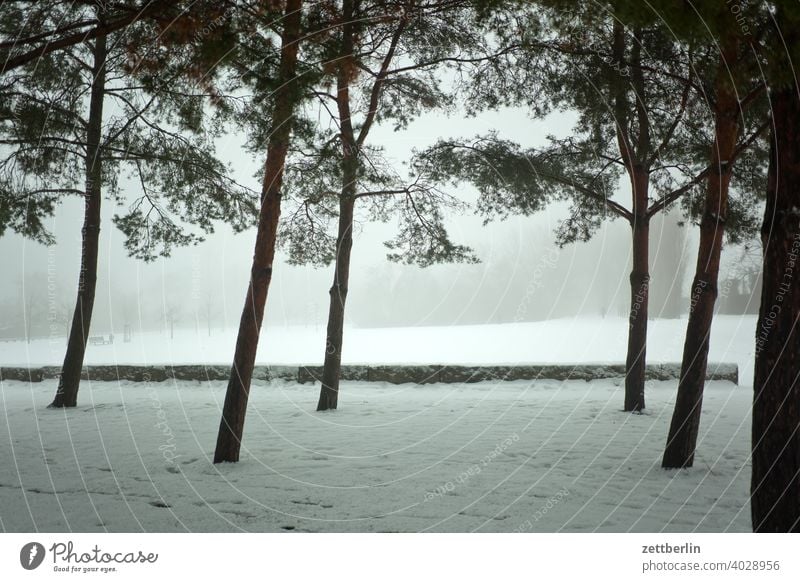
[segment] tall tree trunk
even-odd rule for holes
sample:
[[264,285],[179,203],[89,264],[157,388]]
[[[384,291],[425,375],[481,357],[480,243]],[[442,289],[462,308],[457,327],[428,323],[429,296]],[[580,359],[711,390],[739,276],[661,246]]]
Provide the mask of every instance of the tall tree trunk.
[[626,364],[625,393],[624,411],[637,412],[645,409],[645,396],[644,392],[648,314],[649,286],[649,219],[647,215],[648,190],[649,186],[649,173],[639,166],[634,166],[631,177],[633,193],[632,248],[632,270],[630,275],[631,299],[629,318],[629,331]]
[[[618,71],[612,72],[612,88],[617,139],[620,155],[630,179],[632,194],[632,207],[630,223],[632,232],[632,270],[630,275],[631,295],[626,366],[624,411],[637,412],[645,408],[644,391],[649,291],[649,217],[648,213],[649,171],[647,159],[650,154],[650,127],[645,106],[644,79],[639,65],[641,61],[641,28],[636,28],[633,32],[634,39],[630,49],[631,75],[630,81]],[[613,27],[612,53],[615,64],[626,63],[626,33],[621,19],[615,19]],[[637,131],[635,148],[629,126],[631,117],[635,114],[637,119]],[[635,102],[632,107],[627,94],[632,90],[635,94]]]
[[284,165],[288,150],[294,111],[298,99],[296,77],[296,67],[302,20],[302,0],[287,0],[283,25],[279,79],[272,116],[272,130],[268,144],[261,198],[261,206],[250,279],[241,318],[230,378],[227,388],[214,456],[214,463],[238,461],[250,388],[258,343],[272,271],[280,212],[281,192]]
[[337,75],[337,105],[340,124],[340,134],[342,146],[342,180],[334,278],[331,289],[323,372],[317,411],[337,409],[346,298],[347,298],[352,244],[352,232],[360,147],[352,123],[349,93],[350,78],[354,67],[354,18],[357,0],[344,0],[342,6],[342,42]]
[[101,146],[106,67],[106,37],[102,35],[95,38],[93,60],[92,81],[86,142],[86,165],[84,222],[82,230],[81,260],[77,296],[67,347],[55,398],[50,407],[60,408],[76,406],[80,379],[91,322],[96,287],[101,213],[102,179]]
[[[800,348],[800,266],[797,259],[800,254],[800,153],[800,96],[793,81],[789,86],[772,92],[773,132],[769,166],[765,217],[761,232],[763,249],[763,283],[759,316],[757,321],[752,436],[751,514],[754,532],[800,532]],[[786,47],[797,46],[798,34],[792,32],[790,23],[784,30]]]
[[339,228],[337,240],[335,272],[333,284],[330,290],[330,303],[327,327],[325,355],[320,394],[317,409],[319,411],[337,408],[343,337],[345,306],[348,290],[349,274],[352,244],[352,234],[354,207],[355,172],[350,171],[340,201]]
[[713,314],[718,291],[718,279],[723,238],[728,209],[728,195],[733,156],[737,141],[739,110],[738,101],[728,73],[737,53],[737,43],[728,45],[720,57],[716,83],[715,138],[712,145],[710,165],[713,169],[708,179],[704,211],[701,219],[699,249],[695,275],[692,286],[688,321],[676,402],[661,467],[672,468],[692,467],[699,428]]

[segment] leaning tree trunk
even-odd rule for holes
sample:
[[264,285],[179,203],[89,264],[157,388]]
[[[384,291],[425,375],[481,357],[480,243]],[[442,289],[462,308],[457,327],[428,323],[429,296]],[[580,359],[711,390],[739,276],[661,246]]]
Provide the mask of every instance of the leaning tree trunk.
[[345,175],[345,185],[340,202],[339,226],[338,231],[334,280],[330,292],[330,303],[327,327],[325,357],[319,399],[317,409],[319,411],[337,408],[343,339],[345,308],[348,288],[352,241],[352,234],[354,210],[355,168]]
[[728,208],[728,194],[733,157],[738,133],[739,106],[734,90],[727,78],[729,64],[736,58],[736,44],[721,54],[718,72],[715,112],[715,138],[712,146],[710,163],[712,170],[708,179],[704,211],[701,219],[699,251],[690,303],[689,314],[676,402],[662,463],[663,468],[692,467],[699,428],[713,314],[718,291],[718,278],[723,237]]
[[632,270],[630,275],[631,299],[629,318],[629,331],[626,364],[625,393],[624,411],[637,412],[645,409],[645,376],[649,288],[649,218],[647,214],[649,175],[643,168],[635,167],[632,173],[633,203],[632,234]]
[[101,147],[107,49],[105,36],[101,35],[95,39],[89,114],[86,138],[86,174],[84,220],[82,232],[81,261],[76,302],[64,360],[55,397],[50,407],[60,408],[76,406],[81,374],[90,328],[96,288],[101,213],[102,179]]
[[[756,337],[752,440],[751,512],[754,532],[800,532],[800,348],[800,264],[797,259],[800,252],[800,169],[800,97],[792,84],[772,94],[773,133],[768,174],[767,199],[762,233],[763,257],[763,283]],[[796,46],[798,34],[787,34],[787,46]]]
[[296,69],[299,41],[301,32],[302,0],[288,0],[286,4],[279,76],[279,88],[276,92],[272,118],[272,130],[268,144],[261,200],[261,206],[250,279],[241,318],[230,378],[227,388],[214,456],[214,463],[238,461],[242,438],[247,405],[260,332],[272,273],[272,265],[275,253],[280,210],[283,169],[288,150],[294,112],[298,98],[296,84]]

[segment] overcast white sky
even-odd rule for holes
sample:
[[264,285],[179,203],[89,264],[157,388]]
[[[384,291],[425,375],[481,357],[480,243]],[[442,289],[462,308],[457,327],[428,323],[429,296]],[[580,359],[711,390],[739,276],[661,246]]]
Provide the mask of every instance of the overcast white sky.
[[[535,288],[533,305],[524,309],[526,319],[610,312],[623,314],[628,297],[627,279],[629,250],[627,225],[619,221],[612,222],[590,243],[573,245],[561,251],[554,248],[552,233],[567,209],[556,205],[531,218],[515,218],[483,227],[481,218],[473,215],[450,217],[449,224],[453,240],[472,245],[484,263],[477,265],[444,265],[425,269],[388,264],[382,242],[391,236],[391,224],[365,225],[355,236],[348,316],[351,325],[407,325],[471,323],[481,321],[506,321],[521,314],[519,308],[528,289]],[[116,209],[112,202],[104,201],[95,331],[118,330],[125,322],[150,328],[166,308],[179,309],[181,325],[193,325],[198,311],[205,312],[207,303],[213,304],[211,316],[219,325],[237,325],[247,283],[255,233],[250,231],[235,236],[225,224],[199,246],[175,250],[172,257],[147,264],[125,256],[122,234],[110,222]],[[48,248],[11,234],[0,239],[0,268],[5,275],[0,282],[6,313],[27,280],[28,293],[47,297],[39,287],[46,286],[48,274],[57,284],[58,300],[72,306],[79,265],[82,202],[72,198],[60,206],[51,224],[58,244]],[[400,164],[408,158],[412,148],[423,148],[441,137],[477,135],[491,130],[527,146],[543,145],[546,134],[564,134],[570,131],[573,116],[559,112],[542,121],[531,121],[522,110],[487,112],[475,118],[426,114],[400,133],[378,125],[369,140],[384,145],[389,156]],[[275,269],[266,319],[274,324],[324,324],[333,268],[291,267],[281,262]],[[240,146],[241,138],[233,134],[220,141],[220,154],[233,165],[237,180],[258,190],[258,180],[252,176],[262,159],[253,160]],[[661,245],[675,243],[662,239],[656,224],[650,250],[656,259]],[[454,193],[470,201],[475,193],[466,185]],[[694,246],[691,235],[686,242],[689,255]],[[672,281],[657,281],[653,284],[671,285]]]

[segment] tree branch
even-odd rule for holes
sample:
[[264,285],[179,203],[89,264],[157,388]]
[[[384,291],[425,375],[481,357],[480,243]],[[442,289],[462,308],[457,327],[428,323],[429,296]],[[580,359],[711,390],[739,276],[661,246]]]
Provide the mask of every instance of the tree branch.
[[372,88],[369,104],[369,109],[365,120],[359,132],[356,142],[356,146],[359,150],[364,142],[374,121],[378,108],[382,86],[388,74],[388,70],[400,39],[406,27],[406,20],[401,20],[392,37],[391,43],[383,60],[382,64]]
[[648,168],[652,166],[672,139],[676,130],[682,119],[686,109],[691,88],[691,84],[687,82],[682,93],[681,102],[679,110],[661,142],[654,151],[647,163]]
[[[665,195],[651,205],[647,212],[647,216],[651,217],[659,212],[676,200],[707,177],[713,170],[716,166],[710,165],[681,187]],[[767,120],[752,133],[749,138],[740,144],[734,151],[730,160],[725,161],[727,165],[732,165],[742,152],[746,150],[756,139],[762,135],[770,125],[771,120]]]
[[128,15],[112,21],[107,22],[90,30],[79,32],[48,43],[40,47],[33,49],[15,57],[8,57],[0,66],[0,75],[24,65],[58,50],[75,45],[124,28],[141,19],[158,11],[164,2],[153,0],[149,0],[146,5],[134,10]]

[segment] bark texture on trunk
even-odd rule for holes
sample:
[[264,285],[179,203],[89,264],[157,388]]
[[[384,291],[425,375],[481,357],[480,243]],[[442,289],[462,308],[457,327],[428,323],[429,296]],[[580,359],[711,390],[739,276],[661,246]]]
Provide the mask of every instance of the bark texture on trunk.
[[346,299],[348,290],[351,251],[353,242],[352,235],[358,166],[359,146],[352,123],[349,94],[349,84],[354,55],[353,40],[353,18],[355,9],[354,0],[344,0],[343,5],[342,47],[339,68],[337,75],[337,104],[340,123],[342,150],[342,189],[340,197],[334,278],[330,293],[330,301],[326,335],[326,340],[323,373],[317,411],[337,409]]
[[348,291],[354,208],[354,199],[352,195],[343,193],[340,202],[339,229],[337,240],[337,248],[334,280],[330,290],[330,302],[326,338],[326,347],[320,393],[317,409],[319,411],[337,408],[343,339],[343,332],[346,300]]
[[712,169],[708,179],[704,211],[700,225],[700,237],[698,257],[691,295],[688,321],[676,402],[662,462],[664,468],[692,467],[699,428],[714,308],[718,292],[718,277],[725,224],[728,210],[728,195],[733,155],[737,143],[739,111],[738,100],[728,75],[729,68],[736,58],[736,43],[722,53],[717,73],[715,113],[715,138],[712,145],[710,165]]
[[[761,233],[763,249],[763,284],[756,336],[752,440],[751,514],[754,532],[800,532],[800,265],[798,258],[800,251],[800,97],[794,84],[772,93],[773,129],[768,177],[766,209]],[[799,36],[787,33],[786,46],[796,46]]]
[[105,93],[106,61],[107,52],[106,37],[101,35],[96,38],[94,43],[92,72],[93,78],[90,95],[89,116],[86,138],[86,164],[84,221],[82,229],[81,260],[76,303],[74,311],[64,360],[55,397],[50,406],[55,408],[76,407],[81,374],[90,328],[96,288],[101,211],[102,185],[101,143],[102,135],[103,107]]
[[630,275],[631,297],[629,316],[629,330],[626,363],[625,394],[624,411],[637,412],[645,409],[645,376],[649,289],[649,220],[647,213],[649,173],[642,168],[634,168],[631,179],[633,192],[632,253],[632,270]]
[[[649,267],[649,205],[650,149],[651,145],[650,124],[645,102],[645,82],[640,64],[642,30],[635,27],[630,48],[631,76],[615,74],[614,89],[614,110],[618,148],[631,183],[632,197],[632,207],[630,221],[632,236],[632,268],[630,276],[631,295],[626,363],[624,410],[630,412],[639,412],[645,408],[645,398],[644,394],[650,272]],[[615,64],[627,62],[626,51],[626,33],[621,20],[615,20],[613,29],[612,52]],[[636,117],[636,131],[631,131],[631,120]],[[627,95],[631,90],[634,94],[633,104]]]
[[249,284],[241,317],[229,383],[227,388],[214,456],[214,463],[238,461],[252,376],[268,291],[272,276],[272,265],[275,253],[281,201],[281,193],[284,165],[288,150],[294,112],[298,98],[295,80],[299,41],[302,28],[302,0],[288,0],[285,9],[284,28],[282,38],[279,87],[276,93],[271,123],[272,130],[268,144],[261,198],[261,206]]

